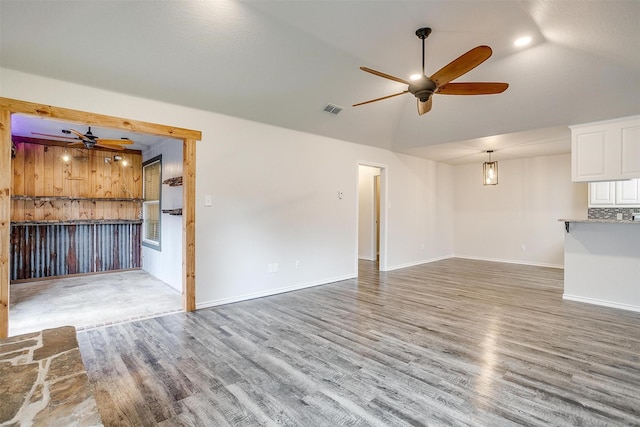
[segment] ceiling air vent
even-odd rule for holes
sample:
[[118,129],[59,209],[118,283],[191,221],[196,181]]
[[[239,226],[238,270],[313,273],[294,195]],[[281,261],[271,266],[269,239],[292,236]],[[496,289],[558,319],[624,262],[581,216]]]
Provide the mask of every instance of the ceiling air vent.
[[339,114],[344,108],[344,107],[339,106],[332,104],[328,104],[324,109],[324,111],[335,115]]

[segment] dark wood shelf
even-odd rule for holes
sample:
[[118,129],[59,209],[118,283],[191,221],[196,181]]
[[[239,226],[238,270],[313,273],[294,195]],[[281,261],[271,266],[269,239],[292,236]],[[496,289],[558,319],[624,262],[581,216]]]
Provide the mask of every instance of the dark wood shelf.
[[175,215],[177,216],[182,215],[182,208],[179,208],[175,209],[164,209],[163,208],[162,213],[166,213],[170,215]]
[[138,202],[140,203],[144,201],[144,199],[128,198],[107,198],[85,197],[54,196],[33,196],[13,195],[10,200],[22,200],[27,201],[31,200],[46,201],[90,201],[94,202],[98,201],[113,202],[125,201],[126,202]]
[[178,176],[180,177],[176,177],[163,180],[163,184],[171,186],[182,186],[183,184],[183,178],[182,176]]

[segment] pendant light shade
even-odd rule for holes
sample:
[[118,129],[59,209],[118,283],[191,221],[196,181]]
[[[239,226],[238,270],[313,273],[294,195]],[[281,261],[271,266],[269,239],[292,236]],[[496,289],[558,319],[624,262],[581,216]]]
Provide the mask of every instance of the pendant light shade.
[[498,161],[491,161],[491,154],[494,150],[486,150],[489,155],[489,161],[483,163],[483,185],[498,185]]

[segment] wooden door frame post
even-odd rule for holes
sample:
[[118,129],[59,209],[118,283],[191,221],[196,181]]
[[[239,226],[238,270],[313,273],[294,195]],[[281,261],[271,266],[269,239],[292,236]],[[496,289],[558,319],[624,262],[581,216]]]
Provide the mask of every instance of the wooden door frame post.
[[0,97],[0,338],[8,336],[9,320],[10,252],[11,167],[11,114],[17,113],[52,119],[57,119],[89,126],[105,127],[177,139],[183,141],[183,230],[182,234],[183,248],[183,290],[183,307],[185,311],[195,311],[195,185],[196,141],[201,140],[201,131],[192,130],[145,122],[57,107]]
[[[196,150],[196,140],[192,139],[183,139],[183,227],[182,240],[183,282],[183,307],[185,311],[194,311],[196,307],[195,296],[195,172]],[[190,208],[185,210],[184,206],[189,206]]]
[[10,271],[9,261],[10,257],[10,221],[11,199],[11,143],[10,120],[10,112],[4,109],[0,109],[0,338],[8,336],[9,291]]

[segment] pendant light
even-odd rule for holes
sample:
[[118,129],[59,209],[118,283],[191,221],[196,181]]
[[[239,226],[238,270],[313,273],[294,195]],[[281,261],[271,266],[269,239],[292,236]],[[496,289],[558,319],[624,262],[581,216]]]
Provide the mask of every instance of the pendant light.
[[493,153],[493,150],[487,150],[489,157],[489,161],[483,163],[483,185],[498,185],[498,161],[491,161],[491,153]]

